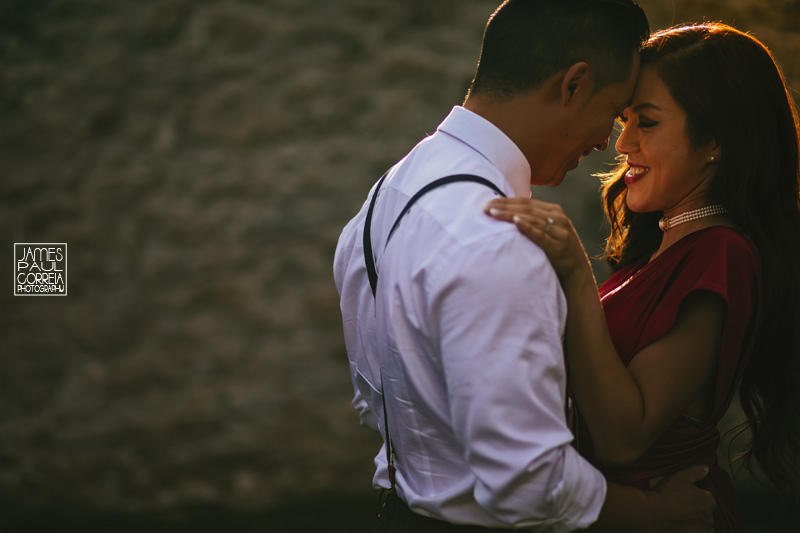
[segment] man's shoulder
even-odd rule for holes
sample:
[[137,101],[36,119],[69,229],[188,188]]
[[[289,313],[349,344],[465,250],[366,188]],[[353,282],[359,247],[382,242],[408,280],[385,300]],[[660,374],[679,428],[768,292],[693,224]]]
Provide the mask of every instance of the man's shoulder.
[[520,233],[514,225],[496,220],[481,212],[475,218],[463,217],[468,221],[454,224],[450,227],[441,227],[440,231],[446,232],[442,245],[438,250],[438,257],[430,257],[431,263],[438,265],[433,270],[439,273],[436,277],[441,283],[448,284],[457,280],[485,283],[498,287],[502,285],[523,287],[544,282],[548,286],[551,281],[557,283],[557,277],[543,250]]

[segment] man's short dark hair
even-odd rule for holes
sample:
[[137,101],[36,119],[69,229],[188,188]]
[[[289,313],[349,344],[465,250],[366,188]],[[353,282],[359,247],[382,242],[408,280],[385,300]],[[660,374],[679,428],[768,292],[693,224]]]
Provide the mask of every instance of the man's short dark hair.
[[631,0],[507,0],[501,4],[490,18],[485,29],[479,64],[469,94],[478,94],[505,99],[536,89],[550,77],[578,62],[585,62],[590,65],[596,81],[595,90],[611,83],[625,81],[630,73],[634,53],[649,36],[650,32],[646,16],[640,7]]

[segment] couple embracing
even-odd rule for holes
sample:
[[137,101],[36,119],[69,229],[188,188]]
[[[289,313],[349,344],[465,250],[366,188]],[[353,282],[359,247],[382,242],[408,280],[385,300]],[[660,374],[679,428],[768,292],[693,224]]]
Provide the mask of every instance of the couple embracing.
[[[376,532],[544,530],[746,532],[729,477],[717,462],[718,423],[738,392],[752,437],[745,460],[754,462],[779,487],[796,487],[800,476],[800,172],[797,110],[772,55],[757,39],[718,22],[683,26],[651,34],[645,14],[631,0],[506,0],[486,25],[478,68],[466,100],[373,187],[362,208],[341,233],[334,264],[355,399],[362,423],[384,436],[373,484],[382,490]],[[623,125],[616,147],[622,157],[618,167],[603,178],[602,198],[610,229],[605,255],[615,273],[598,288],[580,241],[562,208],[531,198],[531,185],[557,186],[586,154],[607,148],[615,121]]]

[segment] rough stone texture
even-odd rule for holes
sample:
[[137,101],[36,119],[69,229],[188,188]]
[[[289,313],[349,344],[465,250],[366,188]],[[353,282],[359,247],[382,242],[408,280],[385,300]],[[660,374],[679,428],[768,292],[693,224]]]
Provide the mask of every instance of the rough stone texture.
[[[484,23],[497,1],[277,0],[0,0],[0,244],[0,279],[9,280],[0,305],[0,510],[23,530],[69,522],[103,530],[157,526],[282,531],[310,530],[320,508],[333,514],[327,529],[362,524],[364,519],[335,514],[355,500],[358,512],[372,509],[369,483],[377,439],[359,426],[353,409],[330,261],[340,229],[361,204],[369,185],[462,100],[474,69]],[[762,38],[776,52],[793,87],[800,87],[800,4],[796,1],[741,0],[725,2],[675,0],[674,16],[669,2],[642,1],[655,27],[704,18],[733,22]],[[68,242],[68,297],[13,298],[11,285],[13,242]],[[601,219],[591,173],[613,157],[595,155],[558,190],[540,191],[539,196],[564,203],[590,248],[599,251]]]

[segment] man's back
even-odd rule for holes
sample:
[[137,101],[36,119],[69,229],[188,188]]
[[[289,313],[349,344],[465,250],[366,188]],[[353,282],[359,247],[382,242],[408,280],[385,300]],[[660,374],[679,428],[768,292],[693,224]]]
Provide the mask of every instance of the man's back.
[[[602,503],[605,485],[600,476],[567,445],[573,439],[562,417],[565,386],[561,341],[566,310],[557,279],[542,252],[524,239],[509,225],[500,224],[483,215],[481,205],[495,196],[490,188],[474,183],[454,183],[426,194],[409,212],[386,247],[388,231],[408,199],[430,181],[451,174],[475,174],[490,180],[508,195],[529,195],[530,169],[523,155],[501,132],[480,117],[457,107],[434,135],[424,141],[392,170],[377,199],[372,226],[372,242],[380,279],[374,300],[367,280],[361,243],[366,207],[345,229],[336,252],[335,275],[342,300],[345,334],[359,410],[366,425],[382,429],[381,374],[397,461],[399,494],[416,511],[454,522],[493,526],[549,523],[575,526],[593,521]],[[388,488],[383,451],[378,456],[375,483]]]

